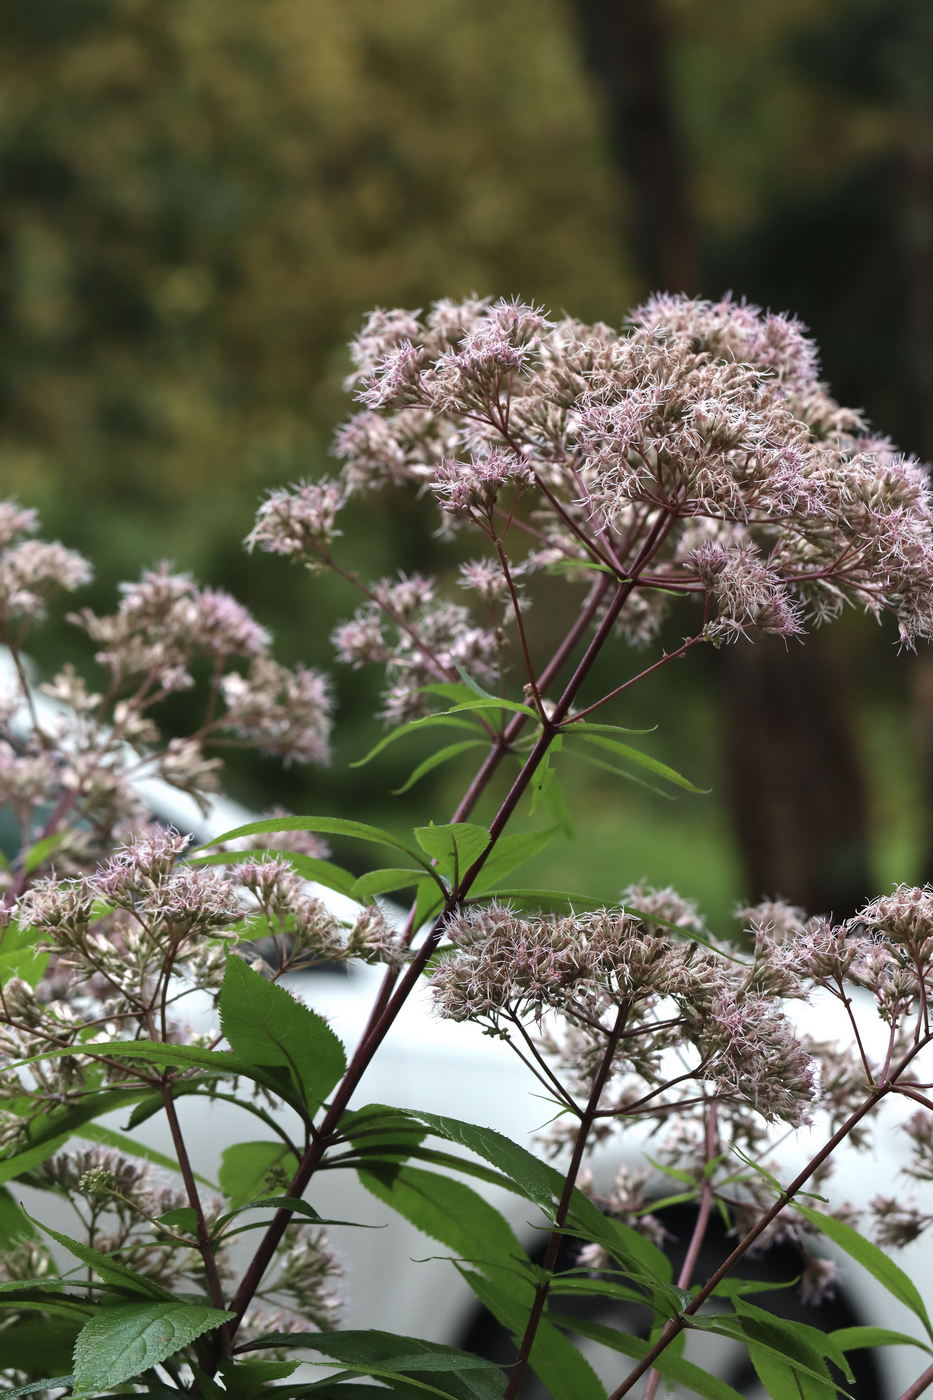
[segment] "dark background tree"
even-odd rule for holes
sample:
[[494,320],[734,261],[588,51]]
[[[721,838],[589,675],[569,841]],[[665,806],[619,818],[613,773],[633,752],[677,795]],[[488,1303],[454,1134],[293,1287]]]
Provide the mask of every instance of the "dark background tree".
[[[142,561],[165,557],[238,591],[274,626],[285,658],[328,662],[327,632],[352,603],[243,554],[238,545],[264,487],[324,470],[331,429],[345,411],[343,343],[371,304],[421,304],[440,295],[512,291],[584,317],[616,321],[647,290],[662,285],[718,296],[726,289],[801,315],[818,336],[832,388],[907,449],[931,455],[931,20],[927,0],[616,1],[606,0],[382,0],[269,0],[260,8],[244,0],[9,0],[0,81],[0,437],[4,488],[43,510],[49,530],[96,557],[96,603]],[[685,667],[652,695],[664,755],[716,784],[718,759],[709,682],[732,697],[731,791],[744,812],[767,772],[799,797],[762,823],[738,821],[747,871],[707,885],[709,855],[728,873],[736,839],[710,804],[701,817],[644,806],[606,841],[626,855],[619,868],[594,848],[594,878],[609,894],[629,876],[654,873],[651,850],[675,829],[686,886],[724,908],[733,896],[775,891],[842,911],[877,878],[913,877],[933,800],[933,757],[921,805],[896,714],[907,680],[889,642],[866,628],[850,628],[818,677],[811,641],[800,682],[777,706],[764,647]],[[358,675],[339,679],[347,735],[333,778],[298,774],[272,792],[270,767],[241,770],[234,783],[252,803],[369,802],[368,773],[343,767],[366,747],[373,685]],[[411,567],[417,523],[378,510],[360,513],[368,573]],[[851,711],[846,666],[875,681],[867,713]],[[864,799],[853,735],[884,760]],[[917,672],[916,730],[929,732],[931,680]],[[437,567],[438,543],[420,541],[417,561]],[[780,761],[776,738],[793,734],[793,765]],[[63,626],[49,643],[47,660],[71,646]],[[840,832],[839,857],[824,854],[831,834]]]

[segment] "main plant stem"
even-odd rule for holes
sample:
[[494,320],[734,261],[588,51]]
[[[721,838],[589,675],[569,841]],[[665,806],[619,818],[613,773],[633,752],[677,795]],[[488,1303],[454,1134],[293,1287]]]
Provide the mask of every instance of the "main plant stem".
[[[289,1186],[287,1195],[301,1197],[331,1142],[352,1095],[439,942],[446,918],[468,893],[554,741],[560,725],[567,716],[598,655],[612,633],[623,606],[638,583],[638,574],[666,537],[676,518],[673,514],[661,514],[650,529],[628,579],[617,584],[615,594],[551,714],[489,826],[490,843],[446,898],[443,911],[382,1009],[368,1027],[321,1123]],[[230,1306],[235,1315],[227,1334],[232,1338],[264,1275],[291,1220],[291,1212],[283,1209],[275,1213],[248,1266]],[[500,741],[485,761],[454,817],[462,821],[461,810],[466,802],[475,803],[507,750]],[[571,643],[558,649],[541,680],[556,673],[573,652]],[[602,601],[597,589],[590,600],[593,615]],[[578,640],[582,633],[581,619],[573,630]]]
[[[615,1052],[625,1024],[627,1007],[621,1006],[607,1041],[606,1048],[593,1083],[587,1104],[581,1116],[571,1158],[542,1265],[550,1276],[556,1266],[563,1232],[586,1147],[606,1082],[611,1072]],[[514,1400],[523,1379],[550,1289],[550,1278],[546,1277],[538,1283],[517,1358],[503,1400]]]

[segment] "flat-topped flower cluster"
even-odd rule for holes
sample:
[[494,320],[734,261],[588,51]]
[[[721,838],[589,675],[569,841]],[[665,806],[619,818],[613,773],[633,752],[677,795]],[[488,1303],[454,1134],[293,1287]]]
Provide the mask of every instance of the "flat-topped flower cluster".
[[[508,551],[513,580],[527,606],[531,574],[557,566],[579,581],[593,567],[634,583],[617,626],[630,641],[652,639],[679,594],[703,603],[705,638],[719,644],[755,630],[790,636],[836,615],[846,603],[895,614],[904,645],[933,631],[933,515],[926,471],[870,431],[859,413],[838,405],[820,381],[817,349],[797,321],[727,299],[719,303],[659,295],[634,311],[625,330],[546,316],[539,308],[512,301],[437,302],[425,315],[401,310],[374,313],[352,348],[356,367],[350,383],[364,406],[338,433],[336,450],[343,463],[339,478],[274,492],[261,508],[249,543],[319,568],[331,560],[340,508],[353,496],[384,485],[410,484],[437,497],[444,529],[477,531]],[[388,717],[397,720],[418,709],[417,686],[455,675],[454,661],[489,667],[500,652],[495,626],[471,630],[462,609],[424,593],[416,620],[402,608],[367,605],[337,635],[338,651],[353,665],[375,660],[389,664]],[[483,558],[461,571],[460,584],[488,593]]]

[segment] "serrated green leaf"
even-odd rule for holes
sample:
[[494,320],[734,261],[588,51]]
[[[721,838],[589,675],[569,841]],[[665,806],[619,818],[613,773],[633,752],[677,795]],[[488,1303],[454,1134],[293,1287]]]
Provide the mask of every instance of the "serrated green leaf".
[[929,1315],[920,1293],[908,1275],[879,1248],[860,1234],[855,1229],[839,1220],[795,1201],[793,1206],[810,1224],[871,1273],[885,1289],[906,1306],[920,1319],[929,1335],[933,1336]]
[[748,1341],[745,1346],[756,1374],[772,1400],[836,1400],[837,1389],[828,1376],[822,1377],[802,1371],[785,1358],[781,1353],[757,1343]]
[[165,1361],[203,1334],[216,1328],[234,1317],[233,1313],[199,1305],[173,1301],[160,1303],[132,1304],[104,1309],[86,1324],[76,1342],[74,1361],[74,1385],[79,1389],[111,1388],[142,1374]]
[[[762,1382],[770,1389],[772,1384],[778,1388],[777,1400],[786,1394],[797,1400],[835,1400],[836,1394],[849,1394],[832,1380],[825,1359],[827,1355],[850,1380],[852,1374],[844,1353],[823,1333],[804,1324],[783,1319],[745,1302],[740,1298],[734,1298],[735,1315],[699,1316],[691,1318],[692,1327],[736,1340],[748,1348],[753,1365],[760,1377],[768,1374],[769,1380]],[[796,1391],[787,1388],[796,1385]]]
[[297,1159],[280,1140],[236,1143],[223,1151],[218,1174],[220,1188],[232,1206],[238,1207],[267,1191],[270,1172],[283,1169],[290,1180],[297,1165]]
[[474,823],[462,822],[414,828],[413,833],[420,847],[435,863],[439,872],[453,884],[457,883],[489,846],[490,838],[486,828]]
[[552,1216],[556,1197],[563,1185],[563,1175],[555,1169],[542,1162],[527,1149],[495,1130],[446,1116],[413,1110],[410,1116],[422,1124],[434,1134],[468,1149],[491,1164],[515,1182],[524,1196],[538,1206],[549,1220]]
[[288,1072],[308,1114],[313,1114],[346,1071],[346,1057],[342,1043],[324,1019],[290,995],[285,989],[253,971],[241,957],[232,953],[228,958],[218,1002],[221,1027],[235,1054],[253,1066]]
[[[275,1093],[282,1093],[282,1079],[230,1052],[205,1049],[199,1046],[140,1040],[126,1041],[116,1040],[107,1042],[82,1043],[45,1052],[11,1064],[10,1069],[25,1067],[38,1061],[77,1055],[93,1058],[110,1058],[116,1060],[138,1060],[158,1067],[183,1068],[195,1067],[210,1070],[223,1077],[241,1076],[259,1084]],[[143,1090],[113,1095],[124,1103],[133,1103],[143,1094]],[[7,1161],[0,1165],[0,1181],[10,1179],[5,1174],[11,1163]],[[17,1162],[31,1153],[25,1152],[13,1159]],[[118,1107],[120,1103],[114,1102],[111,1106]]]
[[422,778],[438,767],[465,752],[478,747],[487,748],[487,744],[482,739],[471,739],[456,742],[442,748],[419,763],[402,785],[392,790],[394,795],[401,795],[408,791]]
[[577,1276],[556,1275],[551,1284],[550,1291],[552,1297],[571,1296],[594,1296],[607,1297],[620,1301],[632,1302],[642,1306],[650,1306],[651,1301],[644,1291],[633,1286],[589,1274]]
[[61,1245],[71,1254],[94,1271],[103,1281],[125,1291],[153,1299],[167,1299],[172,1297],[171,1292],[153,1279],[136,1272],[110,1254],[99,1252],[88,1245],[61,1233],[29,1215],[31,1222],[44,1233]]
[[506,1219],[477,1192],[463,1183],[440,1174],[405,1165],[384,1167],[369,1164],[356,1168],[360,1181],[371,1194],[391,1207],[421,1231],[453,1251],[455,1256],[475,1262],[481,1268],[500,1266],[515,1268],[527,1257]]
[[[144,1088],[126,1089],[121,1087],[86,1093],[81,1099],[71,1103],[54,1107],[44,1114],[29,1117],[30,1146],[20,1148],[15,1138],[0,1153],[0,1183],[16,1178],[48,1159],[73,1135],[85,1133],[85,1126],[100,1114],[135,1103],[148,1090]],[[24,1063],[71,1054],[85,1054],[87,1048],[80,1044],[61,1051],[51,1050]],[[29,1115],[31,1101],[27,1095],[19,1105],[8,1099],[4,1101],[4,1108],[11,1113],[22,1112]]]
[[[434,1133],[469,1149],[509,1177],[525,1197],[540,1207],[548,1220],[553,1218],[554,1204],[561,1194],[564,1182],[563,1174],[540,1160],[526,1148],[494,1130],[445,1116],[412,1110],[411,1115]],[[672,1276],[672,1266],[666,1255],[645,1237],[621,1222],[609,1219],[581,1192],[576,1189],[572,1198],[568,1222],[574,1233],[587,1240],[601,1243],[640,1279],[645,1279],[655,1287],[667,1285]],[[671,1300],[676,1311],[681,1301],[675,1295]]]

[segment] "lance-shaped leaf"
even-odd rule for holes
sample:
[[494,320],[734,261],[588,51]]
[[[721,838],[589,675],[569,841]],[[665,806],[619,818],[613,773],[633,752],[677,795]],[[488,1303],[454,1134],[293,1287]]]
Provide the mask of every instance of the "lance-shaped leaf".
[[198,857],[190,861],[191,866],[200,866],[230,864],[266,860],[273,856],[289,864],[301,876],[342,894],[349,894],[356,878],[353,873],[330,861],[298,852],[261,847],[252,849],[229,852],[220,852]]
[[213,846],[251,835],[287,831],[308,831],[320,834],[340,835],[369,841],[402,851],[417,862],[424,864],[417,850],[409,846],[384,829],[352,820],[310,815],[264,819],[242,825],[192,849],[189,855],[197,855]]
[[794,1208],[813,1226],[864,1267],[896,1298],[906,1306],[921,1320],[929,1336],[933,1337],[929,1315],[920,1293],[908,1275],[878,1247],[858,1233],[855,1229],[839,1220],[798,1202],[794,1202]]
[[236,1055],[251,1065],[266,1069],[287,1071],[300,1095],[308,1115],[315,1112],[346,1070],[346,1056],[341,1042],[324,1019],[296,1000],[282,987],[270,982],[253,970],[235,953],[228,957],[218,1004],[222,1030]]
[[695,785],[670,766],[635,748],[603,734],[586,730],[581,732],[575,729],[564,729],[565,737],[576,737],[578,733],[581,740],[596,748],[616,754],[627,762],[648,771],[681,788],[694,793],[703,793],[708,791]]
[[[529,1357],[530,1365],[545,1387],[552,1400],[604,1400],[605,1389],[587,1359],[562,1333],[552,1326],[547,1317],[541,1317]],[[462,1267],[458,1270],[473,1289],[479,1299],[503,1327],[510,1332],[516,1344],[520,1343],[533,1299],[534,1291],[530,1281],[493,1279]]]
[[31,1222],[62,1246],[76,1258],[89,1267],[106,1283],[124,1291],[157,1299],[171,1299],[171,1293],[155,1280],[131,1269],[112,1254],[102,1253],[83,1243],[57,1231],[30,1216]]
[[[727,1383],[709,1374],[700,1367],[678,1356],[670,1348],[660,1354],[653,1365],[665,1381],[682,1387],[706,1400],[744,1400],[738,1391]],[[553,1312],[548,1315],[554,1324],[620,1353],[639,1362],[649,1350],[650,1342],[607,1325],[574,1316],[562,1316]]]
[[[389,1379],[396,1377],[407,1379],[424,1393],[463,1400],[501,1400],[505,1387],[505,1378],[497,1366],[487,1360],[441,1344],[379,1331],[347,1331],[326,1333],[272,1333],[247,1344],[249,1350],[272,1346],[298,1347],[319,1352],[337,1361],[347,1369],[347,1373]],[[344,1388],[338,1387],[334,1394],[341,1395]]]
[[473,893],[478,894],[491,891],[502,879],[534,857],[552,841],[560,829],[556,825],[543,830],[524,833],[517,833],[500,837],[496,843],[477,880]]

